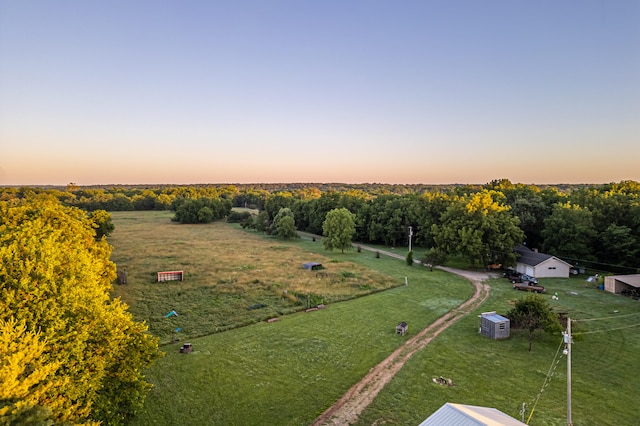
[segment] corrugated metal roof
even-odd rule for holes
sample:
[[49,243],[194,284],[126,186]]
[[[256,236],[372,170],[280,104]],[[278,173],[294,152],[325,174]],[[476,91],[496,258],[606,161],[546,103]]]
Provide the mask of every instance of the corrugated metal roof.
[[511,417],[494,408],[467,405],[451,403],[446,403],[418,426],[521,426],[526,424]]
[[505,321],[509,321],[509,319],[494,312],[495,313],[484,314],[486,313],[481,314],[483,318],[485,318],[491,321],[492,322],[497,323]]

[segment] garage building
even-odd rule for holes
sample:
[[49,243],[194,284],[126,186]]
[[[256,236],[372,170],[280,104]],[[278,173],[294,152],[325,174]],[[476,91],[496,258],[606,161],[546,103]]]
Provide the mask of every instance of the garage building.
[[521,273],[538,278],[554,278],[552,277],[568,278],[572,265],[554,256],[533,250],[523,245],[516,247],[515,251],[518,256],[516,266],[516,270]]

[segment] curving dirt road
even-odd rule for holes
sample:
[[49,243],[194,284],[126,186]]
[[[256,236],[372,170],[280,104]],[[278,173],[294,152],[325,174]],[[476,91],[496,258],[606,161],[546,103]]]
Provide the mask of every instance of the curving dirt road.
[[[428,344],[445,329],[481,305],[488,298],[490,287],[482,282],[490,277],[489,273],[467,271],[444,267],[437,267],[442,270],[462,276],[470,281],[475,288],[474,295],[455,309],[451,310],[419,333],[414,336],[375,367],[314,421],[313,426],[330,425],[347,425],[355,423],[362,412],[403,366],[408,359]],[[394,253],[387,252],[383,253],[395,257],[404,258]]]

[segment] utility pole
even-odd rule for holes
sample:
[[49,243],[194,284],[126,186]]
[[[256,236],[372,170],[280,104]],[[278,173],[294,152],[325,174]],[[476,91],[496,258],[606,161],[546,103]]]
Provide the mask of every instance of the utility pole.
[[571,329],[571,322],[570,318],[567,318],[567,331],[564,336],[564,340],[566,345],[565,351],[567,356],[567,425],[572,426],[571,403],[571,346],[572,342]]
[[411,251],[412,247],[412,237],[413,233],[412,230],[412,226],[409,226],[409,251]]

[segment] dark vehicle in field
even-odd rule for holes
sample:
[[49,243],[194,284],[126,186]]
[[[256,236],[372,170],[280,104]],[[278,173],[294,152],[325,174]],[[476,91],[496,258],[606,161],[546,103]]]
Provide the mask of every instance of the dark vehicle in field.
[[512,269],[507,269],[503,274],[503,276],[511,281],[515,280],[513,279],[518,279],[522,274]]
[[520,275],[512,278],[511,277],[511,282],[514,283],[524,283],[529,282],[534,284],[538,283],[536,278],[534,277],[523,274]]
[[530,281],[523,281],[525,282],[515,283],[513,284],[513,288],[517,290],[530,291],[536,293],[541,293],[545,292],[545,290],[544,286],[534,283]]

